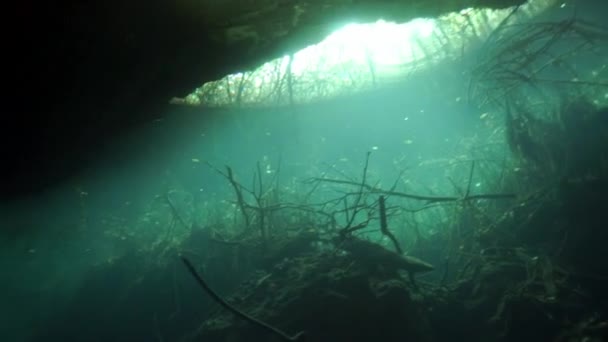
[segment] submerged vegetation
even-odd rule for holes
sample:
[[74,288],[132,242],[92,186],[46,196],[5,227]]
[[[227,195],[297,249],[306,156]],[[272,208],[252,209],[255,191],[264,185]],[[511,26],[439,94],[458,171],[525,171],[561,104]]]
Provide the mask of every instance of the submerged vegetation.
[[[191,194],[173,189],[155,198],[141,224],[155,222],[167,230],[155,230],[155,235],[125,228],[125,234],[138,234],[140,238],[127,240],[129,253],[98,268],[83,288],[78,305],[100,295],[94,284],[116,278],[120,273],[138,274],[137,280],[119,286],[122,295],[112,301],[117,309],[102,309],[106,314],[119,315],[126,307],[132,323],[163,341],[176,339],[213,341],[272,340],[270,333],[213,306],[196,288],[177,261],[178,254],[188,258],[191,270],[211,279],[232,306],[278,330],[306,334],[282,335],[286,340],[298,340],[303,336],[314,341],[366,341],[371,339],[436,341],[460,339],[479,340],[600,340],[606,337],[606,258],[599,258],[607,238],[603,223],[605,208],[601,197],[608,189],[605,149],[601,148],[608,132],[603,111],[577,100],[562,106],[562,117],[577,115],[586,119],[594,129],[586,131],[584,154],[571,151],[584,138],[563,125],[559,134],[572,140],[567,144],[552,145],[550,139],[533,140],[536,127],[526,129],[527,136],[509,132],[508,143],[514,153],[498,175],[482,161],[469,160],[464,183],[453,181],[455,193],[440,193],[438,188],[426,193],[406,190],[403,173],[386,186],[371,173],[373,153],[366,154],[359,177],[352,177],[334,168],[296,184],[282,185],[280,164],[270,175],[259,162],[249,187],[241,182],[237,172],[228,166],[222,169],[209,164],[232,190],[232,199],[215,205],[195,203]],[[577,159],[545,160],[521,146],[525,141],[527,149],[544,151],[542,158],[560,158],[571,153]],[[506,115],[509,124],[519,112],[514,105]],[[475,182],[487,182],[486,192],[476,192]],[[53,336],[66,328],[54,325],[46,336]],[[172,313],[162,324],[159,312]],[[521,131],[531,120],[516,127]],[[196,328],[201,317],[208,317]]]

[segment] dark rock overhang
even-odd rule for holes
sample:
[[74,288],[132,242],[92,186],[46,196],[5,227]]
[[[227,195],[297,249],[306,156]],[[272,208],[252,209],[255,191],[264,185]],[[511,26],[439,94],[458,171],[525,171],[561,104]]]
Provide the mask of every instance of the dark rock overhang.
[[185,0],[183,6],[192,10],[191,20],[201,19],[206,23],[204,31],[208,33],[208,39],[216,46],[218,58],[232,63],[225,69],[231,72],[252,68],[268,60],[297,52],[305,47],[319,42],[346,23],[359,23],[374,22],[380,19],[398,22],[405,22],[415,18],[434,17],[472,7],[477,8],[504,8],[525,3],[521,0],[466,0],[460,1],[430,0],[407,0],[403,1],[393,0],[333,0],[283,1],[271,0],[251,1],[239,0],[225,1],[218,5],[211,5],[192,0]]
[[18,21],[7,22],[4,58],[9,77],[5,78],[11,110],[3,124],[7,134],[3,134],[4,158],[3,178],[6,184],[2,193],[6,196],[41,188],[78,173],[84,167],[94,165],[102,146],[130,133],[133,128],[167,114],[167,100],[178,94],[186,94],[204,82],[238,71],[252,68],[267,60],[297,51],[306,46],[320,41],[333,30],[346,23],[372,21],[382,18],[388,20],[403,21],[422,16],[431,17],[470,7],[504,8],[523,2],[519,0],[417,0],[413,1],[343,0],[294,1],[278,0],[229,0],[223,1],[179,0],[121,1],[106,1],[58,2],[20,2],[5,6],[6,13],[14,13]]

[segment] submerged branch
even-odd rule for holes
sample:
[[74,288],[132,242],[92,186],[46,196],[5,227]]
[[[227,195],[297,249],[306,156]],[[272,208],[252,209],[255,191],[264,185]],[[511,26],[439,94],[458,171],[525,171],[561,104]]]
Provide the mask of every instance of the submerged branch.
[[181,257],[182,261],[201,288],[211,296],[218,304],[238,317],[256,325],[274,334],[279,337],[284,341],[304,341],[305,337],[303,330],[292,336],[289,335],[275,327],[239,310],[230,304],[209,287],[209,286],[199,274],[189,260],[182,256]]
[[398,254],[403,254],[402,248],[400,246],[397,239],[388,228],[387,218],[386,211],[385,200],[384,196],[379,196],[379,202],[380,222],[380,226],[382,234],[388,236],[393,243]]
[[427,201],[427,204],[442,202],[488,199],[513,199],[517,197],[517,195],[513,193],[491,194],[486,194],[468,195],[463,197],[453,196],[433,196],[412,194],[389,190],[385,190],[365,184],[346,180],[323,178],[313,178],[309,181],[349,185],[360,186],[371,193],[411,199],[423,201]]

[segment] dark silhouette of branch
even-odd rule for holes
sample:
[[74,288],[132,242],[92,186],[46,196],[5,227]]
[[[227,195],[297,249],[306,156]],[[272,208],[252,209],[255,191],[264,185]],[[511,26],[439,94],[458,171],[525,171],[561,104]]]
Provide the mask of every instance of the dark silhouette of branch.
[[218,304],[238,317],[256,325],[274,334],[284,341],[304,341],[305,337],[303,330],[292,336],[290,336],[277,328],[250,315],[241,311],[230,304],[209,287],[209,286],[198,273],[194,267],[188,259],[182,256],[179,256],[191,274],[203,290],[211,296]]
[[393,243],[398,254],[404,254],[396,238],[388,228],[387,218],[386,213],[385,200],[384,196],[379,196],[379,203],[380,221],[381,233],[389,237]]
[[325,178],[313,178],[308,181],[319,182],[323,182],[357,186],[361,186],[371,193],[413,199],[427,202],[427,204],[442,202],[448,202],[466,200],[493,199],[511,199],[516,198],[516,194],[512,193],[496,194],[483,194],[471,195],[463,197],[453,196],[435,196],[419,195],[400,192],[397,191],[385,190],[356,182],[344,180]]

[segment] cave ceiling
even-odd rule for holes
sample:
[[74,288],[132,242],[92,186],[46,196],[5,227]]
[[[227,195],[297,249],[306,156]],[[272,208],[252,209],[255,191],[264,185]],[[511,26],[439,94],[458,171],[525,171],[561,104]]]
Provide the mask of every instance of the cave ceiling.
[[439,15],[472,7],[479,8],[504,8],[523,3],[521,0],[396,0],[313,0],[307,1],[265,0],[246,0],[210,1],[182,0],[182,9],[188,12],[192,19],[199,19],[205,22],[207,37],[217,49],[233,57],[239,56],[233,71],[245,68],[251,68],[270,59],[293,53],[309,45],[317,43],[344,24],[372,22],[381,19],[389,21],[402,22],[421,17],[435,17]]

